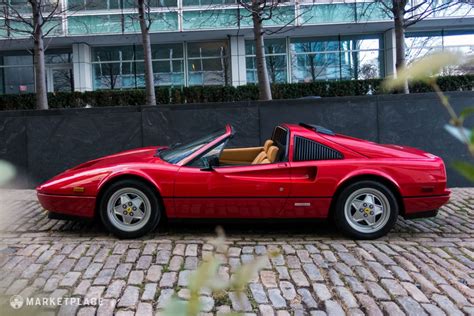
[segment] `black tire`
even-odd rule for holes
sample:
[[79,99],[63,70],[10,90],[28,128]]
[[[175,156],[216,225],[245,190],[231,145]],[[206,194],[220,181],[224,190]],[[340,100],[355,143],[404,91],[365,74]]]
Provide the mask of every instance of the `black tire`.
[[[105,191],[100,201],[99,208],[99,212],[102,223],[108,231],[118,237],[123,239],[138,238],[154,230],[157,226],[161,217],[161,206],[155,191],[147,184],[137,180],[129,179],[131,180],[121,180],[111,184]],[[133,190],[137,190],[143,194],[148,199],[150,206],[149,218],[142,224],[143,226],[132,231],[128,231],[121,229],[107,213],[108,204],[110,199],[120,190],[125,190],[130,188]]]
[[[396,198],[391,190],[383,184],[376,181],[367,180],[363,181],[357,182],[346,187],[340,194],[336,202],[334,217],[335,224],[342,233],[350,237],[357,239],[376,239],[385,235],[392,229],[396,222],[399,212],[399,206]],[[384,196],[390,207],[389,208],[386,215],[379,215],[384,217],[376,231],[361,231],[353,227],[358,225],[356,224],[351,224],[349,219],[347,218],[345,209],[347,200],[352,198],[353,194],[357,194],[359,192],[364,192],[364,190],[375,190]],[[362,210],[358,211],[364,214]]]

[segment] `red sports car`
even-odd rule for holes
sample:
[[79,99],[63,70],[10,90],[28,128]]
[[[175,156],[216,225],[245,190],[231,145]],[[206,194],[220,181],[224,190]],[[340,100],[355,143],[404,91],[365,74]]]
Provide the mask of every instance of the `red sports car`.
[[450,191],[446,187],[446,170],[441,158],[417,149],[393,145],[384,145],[336,134],[322,126],[302,124],[281,124],[275,128],[272,136],[260,147],[238,148],[225,148],[235,133],[231,126],[187,143],[168,147],[149,147],[127,151],[84,163],[53,178],[37,188],[39,201],[52,217],[68,215],[93,218],[97,214],[107,229],[121,238],[131,238],[141,236],[155,229],[162,218],[244,218],[248,219],[287,218],[333,218],[336,225],[342,232],[356,238],[371,239],[385,235],[394,225],[398,216],[415,217],[435,216],[438,208],[449,200]]

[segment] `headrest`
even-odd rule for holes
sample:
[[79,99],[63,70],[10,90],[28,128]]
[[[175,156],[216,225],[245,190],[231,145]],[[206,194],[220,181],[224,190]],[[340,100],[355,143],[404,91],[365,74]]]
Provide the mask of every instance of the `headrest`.
[[270,147],[271,146],[273,145],[273,141],[270,139],[269,139],[265,141],[263,148],[265,152],[269,152],[268,151]]
[[273,163],[276,159],[279,149],[279,148],[275,146],[271,146],[268,151],[267,154],[268,159]]

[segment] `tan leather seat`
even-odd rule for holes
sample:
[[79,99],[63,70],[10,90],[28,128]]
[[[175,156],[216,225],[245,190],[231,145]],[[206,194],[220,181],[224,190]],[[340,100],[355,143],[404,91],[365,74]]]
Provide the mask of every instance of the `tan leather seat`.
[[267,159],[267,154],[263,151],[261,152],[260,152],[252,162],[252,164],[258,164],[263,163],[261,162],[265,159]]
[[269,149],[274,143],[271,139],[267,139],[269,140],[266,140],[263,147],[263,151],[266,153],[267,153]]
[[275,162],[279,149],[279,148],[275,146],[271,146],[268,151],[267,153],[267,157],[270,162],[271,163]]

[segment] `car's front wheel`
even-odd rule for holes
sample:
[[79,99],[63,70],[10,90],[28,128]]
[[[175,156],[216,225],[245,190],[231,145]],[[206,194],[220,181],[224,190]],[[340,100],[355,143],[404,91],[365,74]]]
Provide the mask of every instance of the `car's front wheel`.
[[124,180],[113,183],[109,186],[104,193],[100,202],[100,217],[105,227],[112,233],[120,238],[134,238],[142,236],[155,229],[160,219],[160,207],[158,199],[154,190],[144,183],[134,180]]
[[373,181],[362,181],[352,184],[345,188],[341,193],[336,203],[335,216],[335,222],[339,229],[345,234],[358,239],[375,239],[387,234],[396,222],[398,215],[398,204],[396,198],[389,188],[379,182]]

